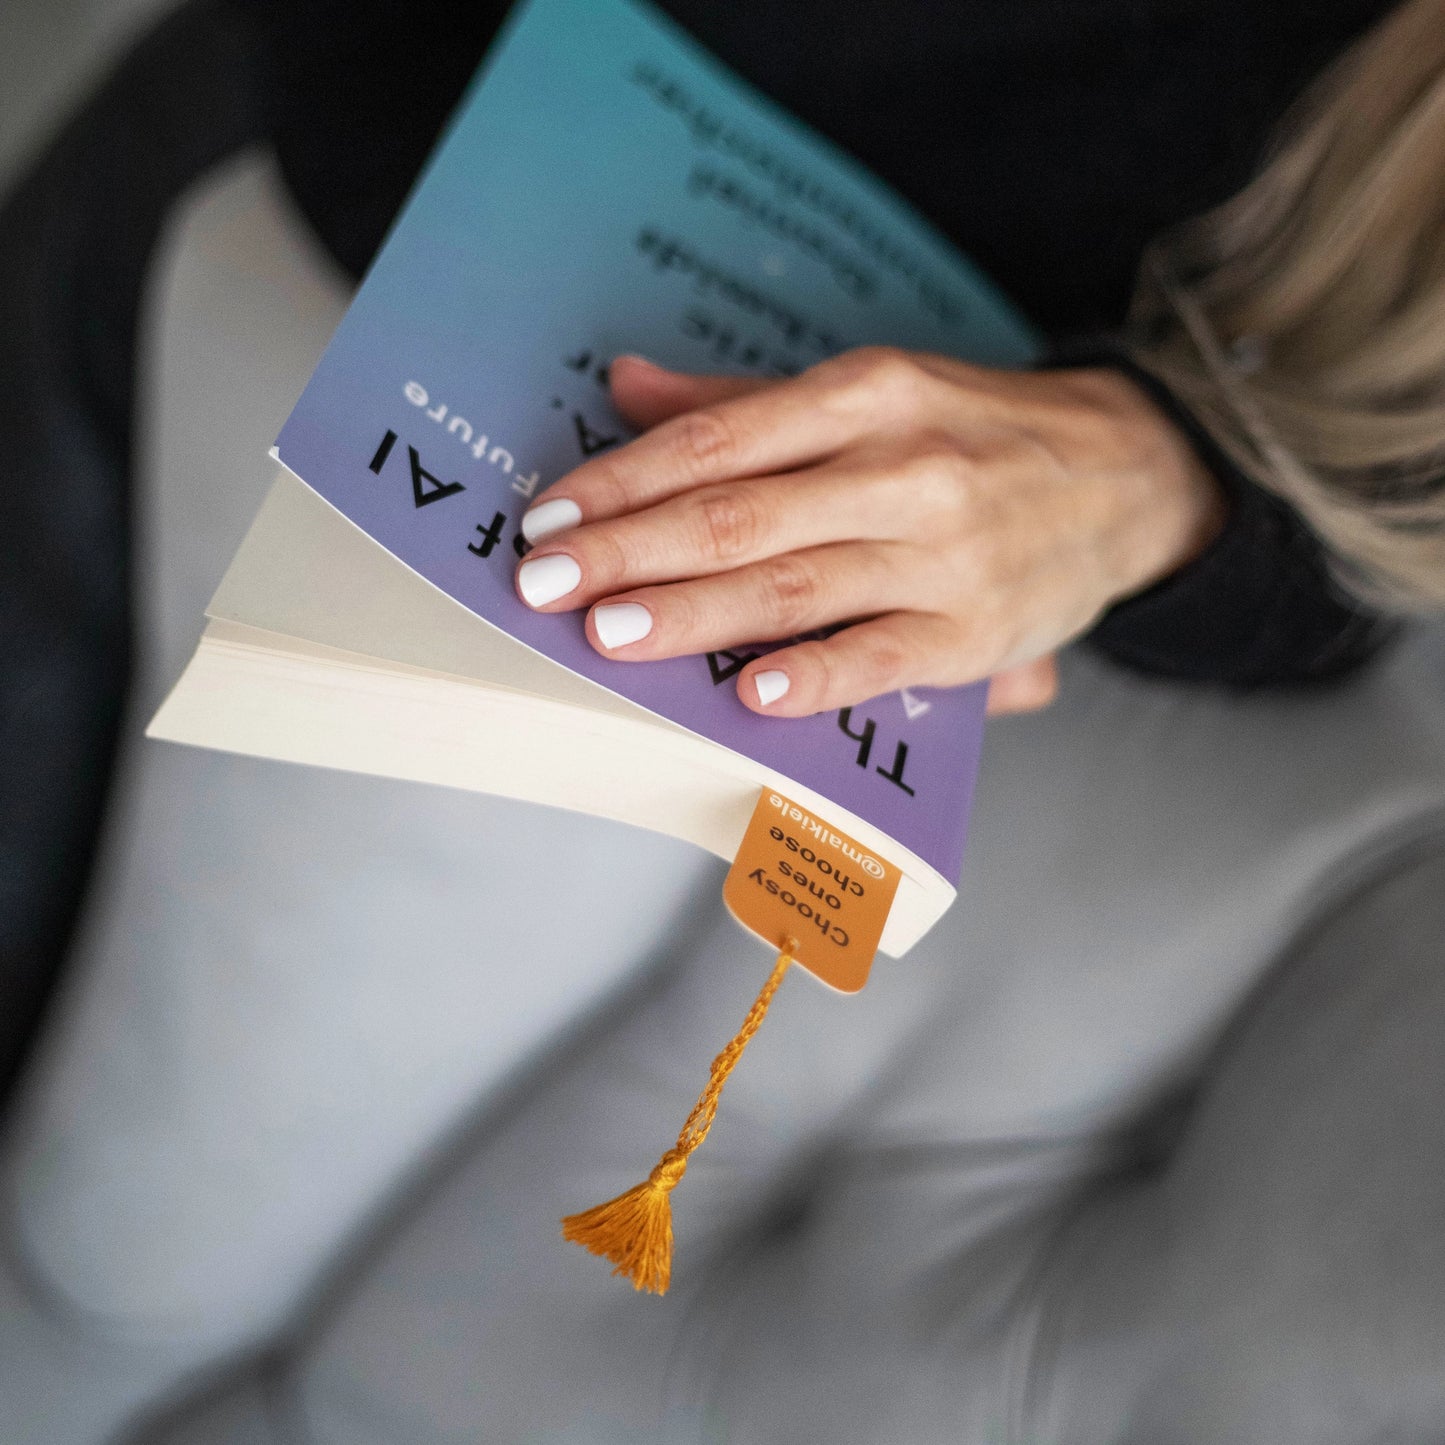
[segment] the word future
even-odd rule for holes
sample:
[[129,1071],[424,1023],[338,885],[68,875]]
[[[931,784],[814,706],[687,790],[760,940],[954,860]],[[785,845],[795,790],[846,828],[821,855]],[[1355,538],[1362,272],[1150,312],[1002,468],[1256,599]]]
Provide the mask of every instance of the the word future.
[[[441,403],[432,406],[429,392],[416,381],[408,381],[403,388],[406,399],[470,450],[476,460],[485,461],[512,477],[511,488],[528,499],[535,493],[540,476],[535,469],[526,476],[514,475],[515,459],[512,453],[502,446],[493,444],[487,433],[477,433],[470,421],[461,415],[449,413],[448,405]],[[428,493],[428,500],[440,493]]]

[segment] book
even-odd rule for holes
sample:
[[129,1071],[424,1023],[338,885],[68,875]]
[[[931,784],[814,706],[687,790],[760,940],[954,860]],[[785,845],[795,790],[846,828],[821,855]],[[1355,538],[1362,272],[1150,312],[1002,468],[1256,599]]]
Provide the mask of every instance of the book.
[[627,664],[600,655],[585,640],[582,613],[534,614],[513,593],[522,511],[546,485],[631,435],[608,401],[607,360],[633,351],[680,370],[787,376],[851,346],[882,343],[1008,366],[1026,362],[1036,350],[1031,329],[976,269],[876,178],[733,74],[668,19],[639,0],[526,0],[508,18],[277,441],[275,485],[214,596],[196,653],[148,729],[150,736],[285,760],[469,788],[597,814],[672,834],[731,859],[762,788],[780,792],[812,826],[838,830],[903,874],[880,947],[898,957],[926,932],[954,898],[982,732],[985,685],[890,694],[856,707],[802,719],[764,718],[741,705],[731,680],[766,644],[696,657]]

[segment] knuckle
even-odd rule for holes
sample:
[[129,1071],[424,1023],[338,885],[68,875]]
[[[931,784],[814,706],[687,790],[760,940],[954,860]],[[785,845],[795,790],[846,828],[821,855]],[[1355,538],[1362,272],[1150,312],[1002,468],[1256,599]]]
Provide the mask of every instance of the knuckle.
[[761,573],[762,609],[765,624],[778,636],[786,636],[803,630],[813,623],[822,583],[814,569],[798,559],[785,557],[773,560]]
[[826,643],[820,643],[798,649],[798,658],[809,676],[809,692],[816,705],[824,707],[831,705],[840,694],[840,678],[834,649]]
[[999,597],[1010,593],[1007,563],[991,540],[973,529],[964,529],[954,539],[946,554],[947,569],[950,578],[971,600],[975,616],[991,607]]
[[588,535],[572,547],[590,589],[610,590],[620,586],[638,572],[642,556],[638,541],[629,528],[603,524],[588,529]]
[[670,649],[690,647],[697,639],[705,637],[709,614],[693,589],[685,585],[670,585],[648,591],[640,597],[654,617],[654,640]]
[[574,500],[585,498],[589,504],[584,514],[593,516],[599,511],[605,515],[617,515],[630,510],[635,503],[634,490],[628,454],[625,449],[612,454],[596,458],[583,469],[579,469],[571,491]]
[[903,348],[891,345],[878,344],[860,347],[848,354],[866,374],[876,376],[893,375],[913,366],[912,358]]
[[893,409],[915,403],[928,377],[915,358],[905,351],[892,347],[867,348],[867,386],[877,400]]
[[751,553],[756,548],[764,529],[762,509],[755,497],[748,492],[737,488],[711,489],[700,494],[697,501],[698,521],[703,547],[710,561],[720,564],[730,564]]
[[909,651],[898,638],[890,633],[874,633],[868,637],[862,650],[862,660],[865,684],[876,692],[889,691],[906,684],[909,658]]
[[692,476],[705,475],[726,464],[737,452],[737,439],[733,426],[716,410],[703,407],[676,419],[674,445],[683,465]]
[[925,438],[904,465],[910,496],[918,508],[934,513],[967,513],[974,505],[980,482],[980,465],[949,438],[930,436]]
[[995,671],[1005,651],[997,626],[973,616],[956,620],[948,638],[948,644],[936,660],[938,665],[938,681],[950,684],[978,679],[989,675]]
[[863,403],[895,405],[916,396],[925,374],[914,358],[902,348],[881,345],[861,347],[842,354],[831,362],[835,377],[843,391]]

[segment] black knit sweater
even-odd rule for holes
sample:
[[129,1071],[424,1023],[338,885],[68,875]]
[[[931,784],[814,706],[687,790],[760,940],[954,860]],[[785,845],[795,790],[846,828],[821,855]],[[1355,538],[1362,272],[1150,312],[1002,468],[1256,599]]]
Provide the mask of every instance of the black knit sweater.
[[[1154,235],[1228,197],[1257,167],[1273,125],[1319,70],[1390,7],[1375,0],[898,0],[844,9],[831,0],[664,0],[663,8],[737,71],[872,167],[982,266],[1049,337],[1108,334],[1121,324],[1143,248]],[[504,12],[496,0],[245,0],[263,23],[271,57],[281,167],[299,203],[337,259],[356,275],[362,272]],[[1300,683],[1335,676],[1368,658],[1389,630],[1333,587],[1318,544],[1294,514],[1235,470],[1156,382],[1140,377],[1200,449],[1231,499],[1226,530],[1204,555],[1161,584],[1109,611],[1091,640],[1116,660],[1153,673],[1238,686]]]

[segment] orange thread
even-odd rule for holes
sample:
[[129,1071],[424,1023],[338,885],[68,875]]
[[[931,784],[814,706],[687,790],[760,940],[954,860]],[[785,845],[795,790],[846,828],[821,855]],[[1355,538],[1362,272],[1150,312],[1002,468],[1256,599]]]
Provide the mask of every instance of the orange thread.
[[682,1128],[675,1145],[664,1153],[647,1180],[609,1202],[562,1220],[563,1237],[614,1263],[613,1273],[630,1279],[635,1289],[664,1295],[669,1287],[673,1241],[670,1194],[685,1173],[689,1156],[705,1141],[715,1119],[722,1088],[765,1016],[798,947],[797,939],[787,939],[771,974],[748,1013],[738,1033],[712,1062],[709,1080]]

